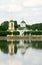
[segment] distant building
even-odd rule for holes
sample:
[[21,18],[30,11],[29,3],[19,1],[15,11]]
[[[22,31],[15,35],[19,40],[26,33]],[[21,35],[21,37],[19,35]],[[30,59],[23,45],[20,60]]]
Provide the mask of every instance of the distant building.
[[26,24],[24,20],[20,23],[20,27],[26,27]]
[[26,28],[26,24],[25,21],[23,21],[20,23],[20,27],[16,30],[20,32],[20,36],[24,36],[24,32],[27,31],[31,31]]
[[[18,27],[16,31],[19,31],[20,32],[20,36],[24,36],[24,32],[29,31],[30,31],[26,26],[26,22],[23,20],[22,22],[21,20],[20,27]],[[15,29],[15,25],[14,27],[15,23],[13,20],[10,20],[8,30],[9,31],[13,32]]]
[[15,21],[11,20],[10,19],[9,26],[8,30],[12,32],[15,30],[14,27],[14,22]]

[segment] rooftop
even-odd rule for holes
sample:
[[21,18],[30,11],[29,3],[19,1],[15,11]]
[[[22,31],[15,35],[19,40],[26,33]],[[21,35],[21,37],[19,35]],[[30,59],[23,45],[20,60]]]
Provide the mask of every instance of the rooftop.
[[21,20],[21,23],[25,23],[24,19],[22,22]]
[[27,30],[31,30],[25,27],[19,27],[18,30],[25,30],[23,29]]

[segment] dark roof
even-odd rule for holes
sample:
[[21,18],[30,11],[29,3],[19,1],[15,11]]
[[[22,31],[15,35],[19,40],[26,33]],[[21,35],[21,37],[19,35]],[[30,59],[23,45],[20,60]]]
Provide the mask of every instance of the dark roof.
[[25,27],[19,27],[18,30],[22,30],[26,29],[27,30],[31,30]]
[[22,22],[21,20],[21,23],[25,23],[24,19]]
[[25,28],[23,27],[19,27],[18,30],[23,30]]

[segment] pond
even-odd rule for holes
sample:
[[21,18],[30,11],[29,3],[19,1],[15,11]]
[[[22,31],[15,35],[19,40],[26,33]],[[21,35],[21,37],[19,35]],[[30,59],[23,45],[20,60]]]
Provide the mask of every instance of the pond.
[[0,65],[42,65],[42,42],[40,41],[31,41],[31,42],[28,40],[10,40],[12,41],[8,40],[0,40]]

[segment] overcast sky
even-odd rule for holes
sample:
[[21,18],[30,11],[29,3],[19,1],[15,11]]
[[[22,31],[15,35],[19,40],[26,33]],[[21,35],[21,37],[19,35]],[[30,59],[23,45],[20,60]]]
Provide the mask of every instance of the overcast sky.
[[0,23],[1,23],[5,20],[10,20],[11,19],[19,21],[17,22],[19,23],[23,20],[27,21],[26,22],[26,23],[31,24],[38,23],[42,23],[42,0],[0,0]]

